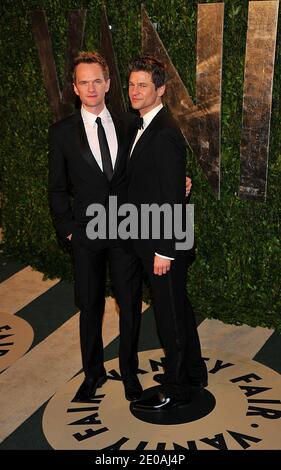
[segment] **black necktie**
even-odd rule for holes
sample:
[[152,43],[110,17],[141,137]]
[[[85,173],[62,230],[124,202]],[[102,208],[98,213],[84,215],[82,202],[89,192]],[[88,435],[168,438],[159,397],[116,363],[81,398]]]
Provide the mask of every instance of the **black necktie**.
[[96,122],[98,127],[97,132],[98,130],[98,137],[101,155],[102,161],[103,171],[109,181],[111,180],[113,173],[113,168],[108,143],[107,141],[105,132],[100,117],[96,117]]
[[143,127],[143,119],[142,117],[138,117],[136,121],[136,126],[138,129],[142,129]]

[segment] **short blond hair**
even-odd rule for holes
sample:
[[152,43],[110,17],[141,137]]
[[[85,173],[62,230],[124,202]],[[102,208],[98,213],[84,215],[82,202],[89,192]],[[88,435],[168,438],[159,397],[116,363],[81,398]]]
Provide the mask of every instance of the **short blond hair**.
[[105,80],[109,80],[109,69],[106,61],[103,56],[96,51],[84,52],[86,51],[81,51],[78,56],[74,59],[73,64],[73,70],[72,75],[73,81],[75,84],[76,78],[76,70],[77,66],[81,63],[96,63],[100,65],[103,71],[103,73]]

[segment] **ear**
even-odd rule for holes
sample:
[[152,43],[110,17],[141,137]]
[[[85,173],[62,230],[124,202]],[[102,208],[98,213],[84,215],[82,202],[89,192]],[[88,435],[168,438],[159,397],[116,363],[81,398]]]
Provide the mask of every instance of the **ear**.
[[76,95],[79,96],[79,92],[74,82],[73,83],[73,88]]
[[109,78],[106,82],[105,92],[107,93],[109,91],[110,87],[110,80]]
[[165,85],[161,86],[157,89],[157,95],[158,97],[162,97],[163,96],[165,92],[165,87],[166,89]]

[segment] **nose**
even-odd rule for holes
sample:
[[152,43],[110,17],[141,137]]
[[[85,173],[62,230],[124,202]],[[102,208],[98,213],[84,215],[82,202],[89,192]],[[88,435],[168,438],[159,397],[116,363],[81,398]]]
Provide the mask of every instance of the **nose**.
[[88,92],[95,92],[95,84],[90,82],[89,81],[88,88]]
[[132,86],[131,90],[132,96],[135,96],[139,94],[139,87],[137,85],[133,85],[135,86]]

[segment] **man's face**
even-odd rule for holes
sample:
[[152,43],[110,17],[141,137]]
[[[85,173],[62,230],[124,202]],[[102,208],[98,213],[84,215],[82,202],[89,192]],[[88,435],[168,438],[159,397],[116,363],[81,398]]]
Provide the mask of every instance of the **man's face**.
[[75,93],[79,96],[82,103],[86,110],[95,114],[99,114],[104,107],[105,103],[104,101],[106,92],[108,92],[110,84],[110,79],[105,79],[101,65],[96,63],[80,63],[76,68],[76,76],[75,83],[73,84]]
[[161,103],[161,98],[164,93],[165,89],[165,84],[157,89],[152,81],[152,77],[150,73],[145,71],[134,71],[130,74],[129,81],[129,96],[133,109],[139,110],[141,116],[143,116]]

